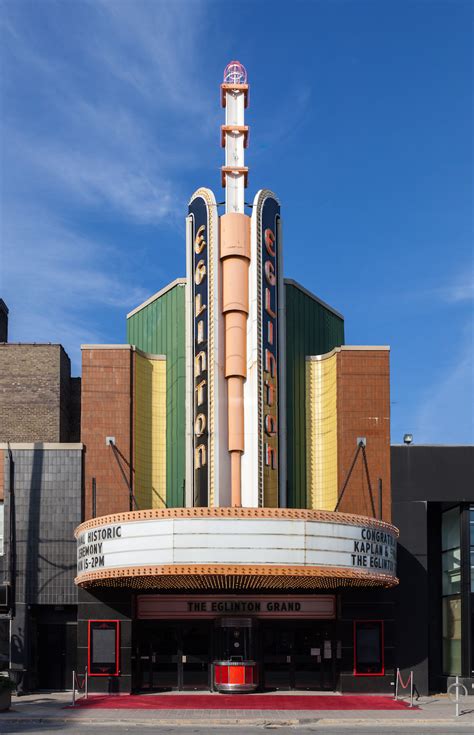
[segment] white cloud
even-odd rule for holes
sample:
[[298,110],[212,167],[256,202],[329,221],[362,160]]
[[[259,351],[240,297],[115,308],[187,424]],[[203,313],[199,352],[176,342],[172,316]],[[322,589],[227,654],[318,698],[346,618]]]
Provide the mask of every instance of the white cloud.
[[474,263],[471,258],[460,271],[444,278],[444,282],[439,283],[431,287],[423,289],[410,291],[410,299],[428,299],[451,304],[457,304],[461,305],[474,300]]
[[[4,11],[2,62],[5,72],[3,100],[8,111],[3,128],[5,182],[23,193],[25,183],[43,200],[42,177],[47,176],[46,186],[61,201],[86,207],[108,207],[116,217],[140,223],[174,223],[186,198],[180,191],[179,176],[181,169],[199,162],[199,154],[193,143],[193,129],[200,125],[207,127],[206,116],[196,114],[192,104],[202,105],[204,94],[199,82],[199,49],[204,5],[198,1],[187,4],[176,3],[93,0],[72,5],[70,15],[61,3],[49,12],[50,45],[45,45],[38,29],[32,29],[27,13],[12,12],[12,5]],[[29,96],[21,95],[22,87],[32,92],[31,109],[23,110]],[[80,35],[73,19],[76,13],[84,26]]]
[[[96,326],[99,320],[91,318],[95,309],[99,309],[123,323],[124,313],[150,295],[145,290],[130,283],[120,271],[117,265],[119,261],[116,249],[105,243],[87,239],[70,231],[61,223],[51,220],[48,214],[26,206],[21,212],[16,211],[3,221],[1,230],[2,248],[0,288],[11,311],[11,337],[12,341],[41,342],[61,342],[73,360],[75,369],[79,370],[79,347],[81,343],[110,341],[110,337]],[[113,310],[121,310],[119,315]]]
[[[200,163],[200,152],[193,143],[197,127],[207,136],[210,118],[196,113],[206,95],[199,72],[201,37],[206,11],[204,3],[158,2],[115,0],[79,0],[75,3],[51,2],[45,4],[3,3],[0,12],[3,123],[1,160],[2,176],[0,294],[10,306],[12,340],[62,342],[79,370],[79,345],[84,342],[109,342],[113,333],[123,339],[124,313],[150,295],[129,272],[119,243],[110,244],[125,224],[128,238],[143,231],[143,224],[156,231],[156,244],[163,240],[163,227],[184,230],[182,222],[186,197],[179,179],[182,171]],[[151,268],[159,288],[167,277],[157,264],[157,245],[143,280],[148,282]]]
[[474,274],[471,263],[471,269],[462,274],[445,287],[442,287],[439,291],[441,297],[445,300],[451,303],[456,303],[474,300]]
[[473,323],[471,319],[464,329],[464,342],[444,373],[427,388],[415,417],[413,430],[415,442],[419,444],[441,443],[445,444],[468,443],[474,443],[474,364]]

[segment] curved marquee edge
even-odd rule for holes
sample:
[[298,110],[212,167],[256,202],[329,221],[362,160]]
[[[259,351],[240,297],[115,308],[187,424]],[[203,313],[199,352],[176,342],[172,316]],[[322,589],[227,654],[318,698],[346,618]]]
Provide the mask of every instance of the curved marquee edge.
[[187,508],[151,509],[147,510],[122,512],[99,517],[85,521],[76,528],[74,533],[76,540],[81,533],[101,526],[136,521],[179,518],[193,519],[214,518],[276,519],[295,520],[306,520],[357,526],[361,525],[385,530],[392,533],[398,538],[399,530],[393,524],[365,516],[331,511],[279,508],[242,508],[220,507],[215,508],[203,507]]
[[[114,586],[133,587],[141,589],[157,587],[180,589],[189,589],[191,577],[196,584],[191,585],[207,590],[206,580],[218,578],[225,579],[231,577],[245,578],[262,586],[275,588],[279,585],[305,589],[315,588],[327,586],[376,586],[389,587],[396,586],[399,582],[397,577],[381,573],[373,574],[367,572],[339,567],[268,565],[227,565],[223,564],[205,565],[172,565],[163,565],[124,567],[80,573],[74,580],[79,587],[98,586],[113,582]],[[328,583],[318,585],[318,581]]]

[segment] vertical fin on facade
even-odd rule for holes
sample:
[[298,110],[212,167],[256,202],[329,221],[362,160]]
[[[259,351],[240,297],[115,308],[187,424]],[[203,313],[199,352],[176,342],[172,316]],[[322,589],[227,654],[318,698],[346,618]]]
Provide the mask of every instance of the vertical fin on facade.
[[134,492],[138,507],[142,509],[167,507],[166,466],[166,359],[160,356],[142,354],[136,350],[134,378],[135,404],[134,420],[135,424],[134,439]]

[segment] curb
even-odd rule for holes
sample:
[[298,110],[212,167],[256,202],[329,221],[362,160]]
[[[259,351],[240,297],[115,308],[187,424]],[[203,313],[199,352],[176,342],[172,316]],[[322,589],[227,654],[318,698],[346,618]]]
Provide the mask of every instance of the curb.
[[466,719],[462,715],[458,718],[446,719],[418,719],[402,720],[373,718],[369,719],[304,718],[292,719],[260,718],[230,718],[208,719],[202,720],[197,718],[184,720],[168,718],[164,719],[132,720],[126,719],[100,720],[91,718],[37,717],[32,716],[18,717],[4,717],[0,716],[0,724],[4,722],[19,724],[27,722],[39,724],[89,725],[138,727],[145,728],[170,726],[179,727],[203,726],[208,727],[239,726],[262,726],[270,729],[282,727],[310,726],[334,728],[363,726],[368,727],[386,727],[397,728],[406,727],[408,721],[414,728],[430,726],[439,727],[445,727],[472,726],[472,718]]

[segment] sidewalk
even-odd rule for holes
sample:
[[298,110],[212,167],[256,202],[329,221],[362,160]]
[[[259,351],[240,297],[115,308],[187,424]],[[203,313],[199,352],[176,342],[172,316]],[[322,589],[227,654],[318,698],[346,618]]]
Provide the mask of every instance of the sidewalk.
[[[0,724],[10,722],[33,721],[58,725],[62,723],[77,724],[95,724],[125,726],[129,724],[140,724],[143,728],[164,725],[195,725],[205,723],[210,726],[218,726],[245,724],[252,725],[262,725],[271,723],[293,725],[314,723],[319,728],[351,725],[355,727],[364,725],[379,726],[404,727],[409,723],[411,727],[427,725],[453,727],[471,725],[474,732],[474,697],[468,697],[461,709],[465,713],[456,719],[454,706],[445,695],[420,698],[417,703],[418,709],[377,711],[357,710],[352,711],[298,710],[197,710],[164,709],[160,710],[67,708],[71,703],[71,692],[45,692],[19,697],[13,697],[11,710],[0,714]],[[169,693],[168,697],[179,698],[180,694]]]

